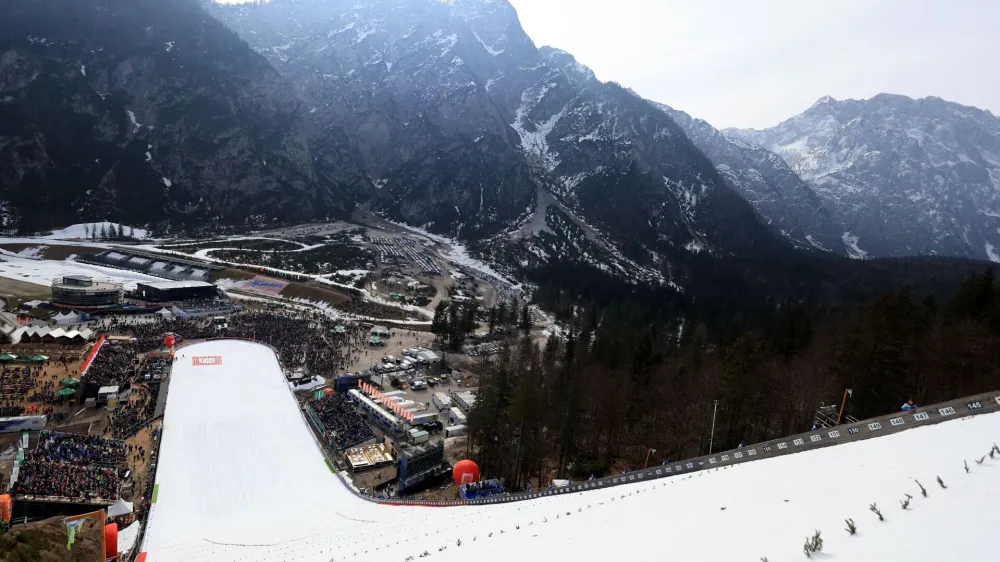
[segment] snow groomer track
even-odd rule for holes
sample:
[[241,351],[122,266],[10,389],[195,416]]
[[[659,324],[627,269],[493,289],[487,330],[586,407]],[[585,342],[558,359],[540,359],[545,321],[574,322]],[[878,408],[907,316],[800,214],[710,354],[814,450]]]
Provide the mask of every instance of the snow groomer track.
[[[376,500],[357,494],[327,463],[286,384],[278,361],[271,348],[244,340],[213,340],[180,348],[170,379],[152,506],[142,546],[146,561],[247,561],[418,560],[603,560],[642,556],[669,544],[670,560],[729,560],[739,550],[739,559],[802,560],[801,537],[824,528],[828,552],[847,552],[851,561],[878,560],[937,560],[950,558],[955,541],[971,541],[987,548],[1000,521],[1000,459],[975,463],[1000,437],[1000,392],[829,429],[549,491],[468,502],[448,502]],[[907,532],[904,542],[882,544],[869,504],[884,506],[886,534]],[[948,540],[913,525],[934,523],[936,516],[947,517]],[[844,518],[853,517],[863,532],[851,538],[842,529]],[[897,502],[906,492],[917,497],[905,514]],[[929,499],[919,496],[913,477],[929,488]],[[712,543],[712,537],[724,536],[729,547]],[[939,489],[934,477],[941,475],[949,489]],[[963,458],[974,468],[965,475]]]

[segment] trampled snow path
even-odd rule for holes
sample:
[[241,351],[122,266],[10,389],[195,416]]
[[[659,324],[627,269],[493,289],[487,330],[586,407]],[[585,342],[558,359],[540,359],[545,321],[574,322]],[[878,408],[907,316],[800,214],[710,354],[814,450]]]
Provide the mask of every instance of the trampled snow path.
[[[501,505],[443,508],[380,505],[355,498],[327,467],[286,386],[274,355],[265,347],[246,342],[214,341],[181,348],[173,371],[156,483],[158,491],[144,545],[149,561],[395,561],[418,560],[425,551],[430,561],[636,560],[641,559],[718,562],[767,559],[771,562],[804,561],[802,542],[818,528],[826,541],[822,557],[857,562],[927,561],[989,559],[1000,523],[1000,459],[975,463],[1000,437],[1000,414],[995,413],[912,429],[885,437],[638,484]],[[192,356],[221,357],[221,364],[194,367]],[[852,537],[844,531],[844,518],[854,518],[860,533]],[[875,501],[887,519],[880,523],[867,508]],[[914,496],[908,511],[899,507],[905,493]],[[924,483],[930,497],[922,498],[913,477]],[[934,480],[939,474],[949,489],[941,489]],[[969,461],[970,474],[963,472],[963,459]]]

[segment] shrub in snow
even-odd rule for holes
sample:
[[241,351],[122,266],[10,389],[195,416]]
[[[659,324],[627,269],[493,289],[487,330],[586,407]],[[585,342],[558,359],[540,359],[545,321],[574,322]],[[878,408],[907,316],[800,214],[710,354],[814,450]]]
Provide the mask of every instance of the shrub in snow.
[[823,547],[823,542],[820,531],[816,530],[814,535],[811,538],[807,537],[803,546],[803,550],[807,557],[811,557],[811,554],[817,552],[821,552]]
[[459,547],[460,547],[462,543],[461,539],[458,539],[456,542],[456,546]]
[[981,459],[976,460],[976,462],[979,466],[980,465],[984,462],[985,458],[985,455],[980,458]]
[[967,462],[968,461],[963,461],[964,465],[964,469],[966,473],[969,473],[969,468]]
[[920,482],[915,480],[916,483],[920,489],[922,494],[924,498],[928,497],[928,495],[926,489],[922,486]]
[[853,520],[849,518],[844,520],[847,525],[846,531],[851,535],[855,535],[857,531],[856,525]]
[[884,521],[884,518],[880,511],[877,507],[875,503],[874,503],[869,506],[870,511],[877,515],[880,521]]
[[908,498],[904,501],[900,501],[903,510],[909,509],[908,508],[910,503],[910,499]]

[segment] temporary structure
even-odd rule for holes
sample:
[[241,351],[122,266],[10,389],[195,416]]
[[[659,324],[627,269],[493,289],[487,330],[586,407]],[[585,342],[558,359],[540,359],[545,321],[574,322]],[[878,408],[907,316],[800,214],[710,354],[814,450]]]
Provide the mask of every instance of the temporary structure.
[[107,517],[114,517],[128,514],[133,512],[133,504],[124,500],[124,499],[119,498],[119,500],[107,508]]
[[55,315],[52,319],[58,324],[69,324],[80,323],[81,319],[80,315],[72,311],[67,312],[61,312]]
[[2,361],[7,362],[17,360],[18,356],[10,353],[6,353],[2,355],[0,355],[0,361]]

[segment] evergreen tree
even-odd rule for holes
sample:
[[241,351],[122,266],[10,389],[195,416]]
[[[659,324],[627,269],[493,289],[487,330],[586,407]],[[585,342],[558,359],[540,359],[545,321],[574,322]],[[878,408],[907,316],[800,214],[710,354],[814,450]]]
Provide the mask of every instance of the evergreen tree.
[[118,238],[118,231],[116,225],[112,223],[109,227],[108,232],[108,237],[113,240]]
[[431,330],[433,334],[443,339],[447,335],[448,317],[448,303],[442,300],[436,307],[432,321]]
[[85,238],[90,239],[91,237],[91,227],[90,223],[86,223],[85,226]]
[[100,234],[100,239],[104,240],[107,239],[108,234],[107,227],[106,223],[101,223]]
[[462,330],[465,335],[472,333],[476,327],[476,320],[478,309],[478,303],[475,301],[468,301],[463,308],[463,319]]
[[488,329],[490,334],[493,334],[498,320],[498,310],[496,306],[494,306],[489,309],[488,322]]
[[133,227],[129,226],[127,226],[127,232],[125,235],[126,238],[133,239],[134,237],[134,231]]
[[532,325],[532,321],[530,312],[529,307],[526,302],[523,306],[521,314],[521,319],[519,327],[522,332],[526,333],[530,332]]

